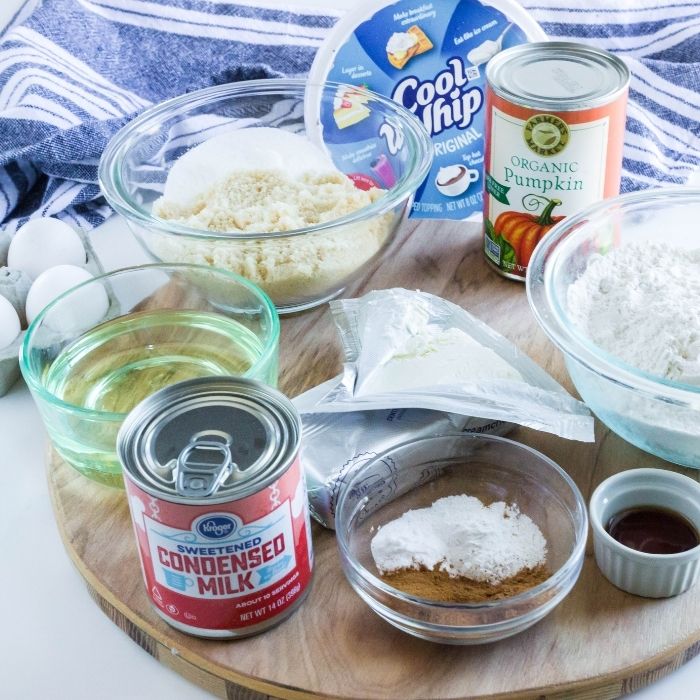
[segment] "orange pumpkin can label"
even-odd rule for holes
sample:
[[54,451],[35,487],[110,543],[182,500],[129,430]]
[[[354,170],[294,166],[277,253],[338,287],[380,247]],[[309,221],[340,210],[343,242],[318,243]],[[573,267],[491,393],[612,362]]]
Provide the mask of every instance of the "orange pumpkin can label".
[[[489,263],[507,277],[524,280],[530,258],[538,243],[557,222],[597,201],[618,194],[620,183],[627,88],[626,83],[614,90],[607,100],[590,99],[591,107],[573,94],[586,90],[582,83],[588,75],[567,73],[567,54],[578,60],[576,44],[551,44],[522,46],[511,61],[514,70],[509,71],[507,51],[500,55],[494,70],[487,69],[485,142],[484,253]],[[532,63],[528,53],[534,54],[540,73],[551,70],[550,80],[533,80],[534,89],[519,96],[508,83],[514,74],[521,77],[516,84],[526,85]],[[605,62],[592,66],[592,75],[599,79]],[[624,70],[613,64],[613,68],[624,74]]]

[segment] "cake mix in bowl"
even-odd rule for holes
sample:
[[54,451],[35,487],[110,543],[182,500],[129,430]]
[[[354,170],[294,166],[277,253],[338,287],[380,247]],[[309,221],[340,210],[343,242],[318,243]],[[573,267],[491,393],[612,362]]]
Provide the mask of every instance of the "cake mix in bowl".
[[[279,311],[291,312],[311,308],[337,295],[375,261],[389,244],[408,201],[428,171],[432,157],[430,141],[419,121],[408,111],[388,99],[363,89],[327,83],[314,88],[319,100],[316,110],[305,110],[306,81],[273,79],[229,84],[192,92],[150,109],[124,127],[109,144],[102,157],[99,180],[109,202],[124,217],[147,250],[158,260],[212,265],[236,272],[259,285],[272,299]],[[343,120],[343,142],[333,142],[337,114],[344,115],[346,103],[361,107],[364,118],[357,122]],[[325,118],[334,121],[323,130],[324,140],[314,143],[305,137],[307,128],[319,129]]]

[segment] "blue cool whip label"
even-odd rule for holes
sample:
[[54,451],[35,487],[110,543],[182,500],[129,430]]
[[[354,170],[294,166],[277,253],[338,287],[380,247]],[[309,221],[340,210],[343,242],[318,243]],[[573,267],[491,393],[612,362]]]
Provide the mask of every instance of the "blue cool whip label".
[[[435,0],[431,2],[398,2],[386,5],[372,14],[370,9],[362,11],[363,19],[344,18],[328,41],[338,43],[327,73],[317,64],[327,60],[326,52],[321,52],[312,70],[311,80],[327,80],[366,88],[390,97],[416,115],[431,135],[435,157],[431,170],[415,196],[411,216],[419,218],[463,219],[483,209],[484,115],[484,71],[486,62],[501,49],[544,37],[537,24],[516,4],[507,0],[494,0],[492,4],[469,0]],[[351,162],[353,177],[358,185],[391,187],[396,177],[392,169],[392,127],[379,122],[360,94],[347,89],[339,91],[333,105],[333,114],[321,114],[325,141],[332,151],[333,158]],[[361,124],[365,130],[366,141],[357,142]],[[384,137],[378,149],[377,135]]]

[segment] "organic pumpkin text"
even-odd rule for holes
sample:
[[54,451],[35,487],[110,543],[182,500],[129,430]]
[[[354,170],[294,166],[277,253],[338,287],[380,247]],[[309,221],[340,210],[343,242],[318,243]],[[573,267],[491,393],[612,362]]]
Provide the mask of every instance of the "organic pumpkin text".
[[[559,162],[553,162],[549,163],[541,160],[531,159],[513,155],[510,159],[510,166],[504,166],[504,182],[537,191],[542,194],[553,192],[583,191],[584,187],[583,180],[575,176],[579,169],[579,161]],[[528,173],[538,173],[532,176]]]

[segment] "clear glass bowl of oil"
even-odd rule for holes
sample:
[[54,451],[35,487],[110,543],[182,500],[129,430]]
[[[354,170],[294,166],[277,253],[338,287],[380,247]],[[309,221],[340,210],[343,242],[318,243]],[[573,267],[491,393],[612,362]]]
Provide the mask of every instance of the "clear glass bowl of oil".
[[202,376],[231,375],[251,377],[276,386],[278,370],[279,319],[271,300],[256,285],[232,273],[204,266],[175,264],[142,266],[114,271],[72,288],[45,308],[29,328],[20,352],[20,367],[40,411],[55,451],[85,476],[109,485],[122,487],[121,469],[115,448],[117,433],[126,414],[143,399],[158,390],[173,383]]

